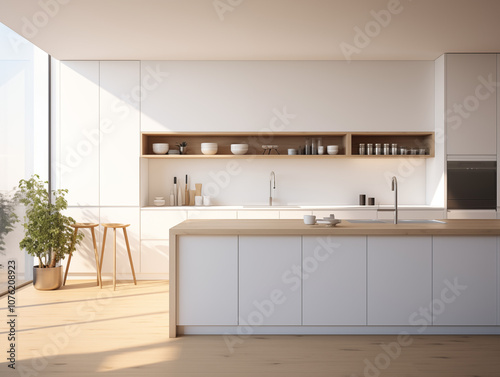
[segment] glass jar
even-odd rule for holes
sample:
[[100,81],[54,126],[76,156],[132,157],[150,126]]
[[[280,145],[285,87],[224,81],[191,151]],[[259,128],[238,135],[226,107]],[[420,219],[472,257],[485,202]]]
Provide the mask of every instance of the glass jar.
[[365,145],[364,143],[360,143],[359,146],[359,155],[365,155],[366,151],[365,149]]
[[380,143],[376,143],[375,146],[375,155],[380,155],[382,154],[382,150],[381,145]]
[[398,154],[398,150],[397,143],[392,143],[391,148],[391,153],[392,155],[396,155]]
[[372,155],[373,153],[373,144],[369,143],[367,145],[367,150],[366,148],[367,154],[368,155]]
[[388,155],[390,154],[390,150],[389,145],[388,143],[384,143],[383,149],[383,153],[384,155]]

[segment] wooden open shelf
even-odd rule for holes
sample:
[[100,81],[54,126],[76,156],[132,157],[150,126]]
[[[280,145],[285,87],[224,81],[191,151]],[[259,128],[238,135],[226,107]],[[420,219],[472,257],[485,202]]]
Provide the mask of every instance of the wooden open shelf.
[[[190,133],[168,132],[142,132],[141,152],[142,158],[161,159],[192,159],[207,158],[211,159],[230,158],[238,159],[261,158],[321,158],[325,159],[334,158],[399,158],[403,157],[420,158],[434,157],[434,132],[380,133],[368,133],[314,132],[310,133],[300,132],[258,133],[259,132],[245,133]],[[428,151],[426,155],[359,155],[358,150],[359,143],[381,143],[396,143],[400,146],[404,146],[408,148],[424,148]],[[325,150],[325,155],[287,155],[288,148],[295,148],[304,147],[306,139],[320,139]],[[187,142],[187,153],[183,155],[157,155],[152,152],[152,143],[168,143],[171,149],[179,149],[175,146],[183,141]],[[244,155],[233,155],[230,150],[230,145],[236,143],[249,143],[249,151]],[[202,155],[201,150],[201,143],[210,142],[218,144],[218,153],[214,155]],[[262,145],[277,145],[279,154],[273,150],[271,154],[263,154]],[[335,155],[327,155],[326,150],[328,145],[338,145],[340,151]]]

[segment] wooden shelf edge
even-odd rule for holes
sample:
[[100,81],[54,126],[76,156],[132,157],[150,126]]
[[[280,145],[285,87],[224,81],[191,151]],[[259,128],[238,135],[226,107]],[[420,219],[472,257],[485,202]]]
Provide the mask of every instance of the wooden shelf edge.
[[288,158],[292,159],[296,158],[323,159],[356,158],[381,159],[393,159],[402,158],[406,159],[411,158],[432,158],[435,156],[429,155],[142,155],[141,158],[152,159],[269,159],[269,158],[273,159]]

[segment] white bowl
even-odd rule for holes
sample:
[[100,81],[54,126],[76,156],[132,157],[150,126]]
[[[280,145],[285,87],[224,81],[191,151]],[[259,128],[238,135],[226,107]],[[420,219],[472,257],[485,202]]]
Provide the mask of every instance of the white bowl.
[[201,143],[201,150],[202,154],[207,155],[213,155],[217,153],[218,149],[218,144],[216,143]]
[[161,206],[165,205],[165,200],[154,200],[154,205],[157,206]]
[[231,144],[231,152],[236,155],[244,155],[248,150],[248,144]]
[[207,155],[215,155],[217,153],[218,149],[216,148],[201,148],[201,150],[202,154]]
[[152,146],[153,152],[156,154],[166,154],[169,150],[169,144],[167,143],[153,143]]
[[331,145],[327,146],[327,152],[329,155],[333,155],[337,154],[339,149],[337,145]]

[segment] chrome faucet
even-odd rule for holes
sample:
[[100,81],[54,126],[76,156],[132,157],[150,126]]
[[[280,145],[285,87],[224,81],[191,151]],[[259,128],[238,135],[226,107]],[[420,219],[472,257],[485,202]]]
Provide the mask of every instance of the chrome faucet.
[[273,204],[273,190],[277,189],[276,188],[276,177],[274,171],[271,171],[270,178],[270,183],[269,181],[270,186],[269,201],[269,206],[272,206]]
[[398,187],[397,180],[396,176],[393,176],[392,179],[392,188],[391,186],[392,192],[393,190],[395,194],[394,205],[394,224],[398,224]]

